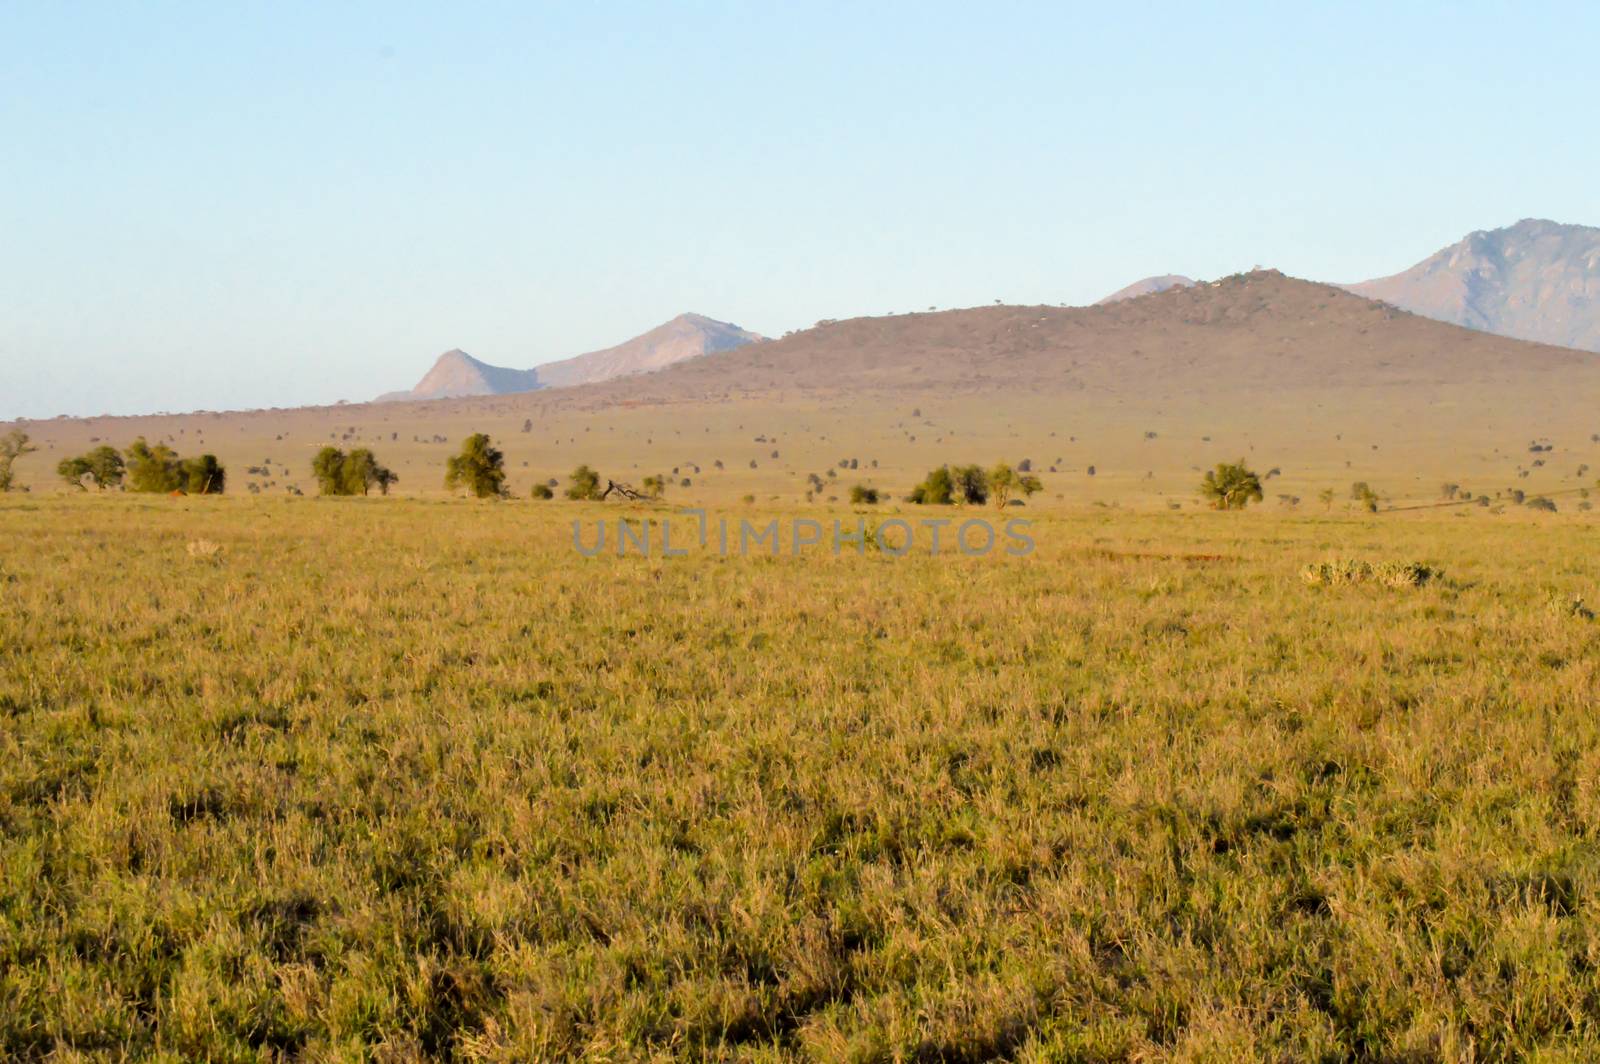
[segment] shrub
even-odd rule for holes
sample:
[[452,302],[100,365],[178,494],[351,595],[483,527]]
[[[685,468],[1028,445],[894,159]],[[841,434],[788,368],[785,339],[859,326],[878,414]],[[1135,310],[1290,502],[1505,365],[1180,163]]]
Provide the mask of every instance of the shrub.
[[1212,508],[1222,510],[1242,510],[1251,502],[1263,501],[1263,492],[1260,478],[1240,460],[1237,464],[1219,463],[1214,470],[1206,473],[1200,487],[1200,494],[1209,501]]
[[503,453],[494,447],[487,434],[477,433],[465,438],[460,453],[448,459],[445,481],[446,489],[463,488],[478,498],[497,498],[503,495],[505,477]]
[[973,505],[981,505],[988,501],[990,490],[988,473],[978,466],[970,465],[953,469],[952,474],[956,489],[957,498],[962,502]]
[[1558,506],[1554,501],[1546,497],[1540,496],[1527,501],[1526,506],[1530,509],[1553,513],[1558,511]]
[[997,507],[1004,508],[1015,493],[1029,498],[1042,489],[1042,484],[1038,477],[1015,470],[1005,463],[999,463],[987,475],[987,483]]
[[128,487],[134,492],[163,494],[182,489],[186,480],[179,457],[172,449],[161,443],[152,446],[142,437],[135,440],[127,449],[126,474]]
[[909,502],[921,505],[951,505],[954,499],[955,485],[948,466],[942,466],[929,473],[922,483],[913,488],[908,498]]
[[225,489],[226,477],[225,470],[213,454],[204,454],[198,457],[185,460],[180,463],[181,488],[189,494],[195,495],[212,494],[222,494]]
[[567,499],[575,501],[594,501],[600,499],[602,492],[599,473],[584,464],[577,467],[569,477],[570,483],[565,492]]
[[856,484],[850,490],[849,498],[852,504],[875,505],[880,502],[880,493],[876,488],[861,484]]
[[542,483],[538,483],[532,488],[531,497],[536,500],[548,500],[554,498],[554,492],[549,485]]

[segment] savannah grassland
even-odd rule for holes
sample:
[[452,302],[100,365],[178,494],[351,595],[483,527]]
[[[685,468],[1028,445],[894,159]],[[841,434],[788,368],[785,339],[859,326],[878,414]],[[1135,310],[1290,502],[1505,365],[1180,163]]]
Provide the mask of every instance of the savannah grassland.
[[[623,510],[568,503],[32,496],[0,501],[0,1058],[74,1059],[1431,1060],[1591,1060],[1600,1042],[1600,627],[1571,601],[1600,598],[1594,521],[1585,515],[1276,513],[1128,513],[1086,507],[1034,514],[1034,556],[575,557],[568,522]],[[1445,575],[1420,587],[1307,586],[1300,568],[1328,557],[1428,562]]]

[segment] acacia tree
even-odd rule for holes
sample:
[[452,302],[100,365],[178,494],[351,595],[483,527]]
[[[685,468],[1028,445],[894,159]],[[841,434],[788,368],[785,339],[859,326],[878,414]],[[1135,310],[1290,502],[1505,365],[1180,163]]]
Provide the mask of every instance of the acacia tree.
[[14,463],[18,459],[39,449],[30,443],[30,438],[28,434],[19,429],[13,429],[0,439],[0,493],[12,491],[14,484]]
[[125,465],[121,453],[114,447],[103,444],[87,453],[84,457],[88,467],[88,475],[99,491],[121,486],[125,475]]
[[463,488],[478,498],[498,498],[505,493],[504,453],[494,447],[488,434],[476,433],[464,439],[460,453],[448,459],[445,483],[447,489]]
[[83,456],[63,458],[57,465],[57,472],[63,481],[81,491],[86,490],[82,482],[89,473],[89,465],[87,459]]
[[1215,470],[1206,473],[1200,487],[1201,494],[1210,501],[1212,508],[1222,510],[1242,510],[1251,502],[1260,502],[1264,498],[1260,477],[1245,466],[1242,458],[1237,464],[1219,463]]
[[641,482],[642,494],[652,499],[660,499],[664,494],[666,487],[666,479],[660,475],[645,476]]

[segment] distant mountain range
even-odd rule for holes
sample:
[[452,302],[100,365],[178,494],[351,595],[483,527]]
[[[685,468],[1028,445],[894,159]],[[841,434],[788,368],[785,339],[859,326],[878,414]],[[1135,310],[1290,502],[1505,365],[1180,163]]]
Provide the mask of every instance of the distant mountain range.
[[1474,232],[1399,274],[1346,286],[1349,290],[1425,316],[1500,335],[1600,352],[1600,228],[1561,224],[1546,220],[1528,219],[1506,228]]
[[728,350],[765,339],[758,334],[698,314],[688,313],[613,347],[523,370],[493,366],[456,349],[443,353],[413,389],[380,395],[379,402],[436,399],[508,394],[594,383],[657,370],[681,361]]

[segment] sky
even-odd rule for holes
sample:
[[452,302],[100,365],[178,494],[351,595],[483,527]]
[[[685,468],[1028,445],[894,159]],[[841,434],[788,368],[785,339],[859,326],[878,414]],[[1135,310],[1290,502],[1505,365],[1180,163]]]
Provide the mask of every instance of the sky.
[[1466,234],[1532,217],[1600,225],[1599,6],[1591,3],[1093,4],[442,3],[104,4],[14,0],[0,7],[0,419],[355,402],[414,384],[439,353],[456,346],[490,363],[521,368],[614,344],[690,310],[774,336],[825,319],[994,302],[1084,304],[1151,273],[1213,278],[1261,264],[1315,280],[1352,281],[1397,272]]

